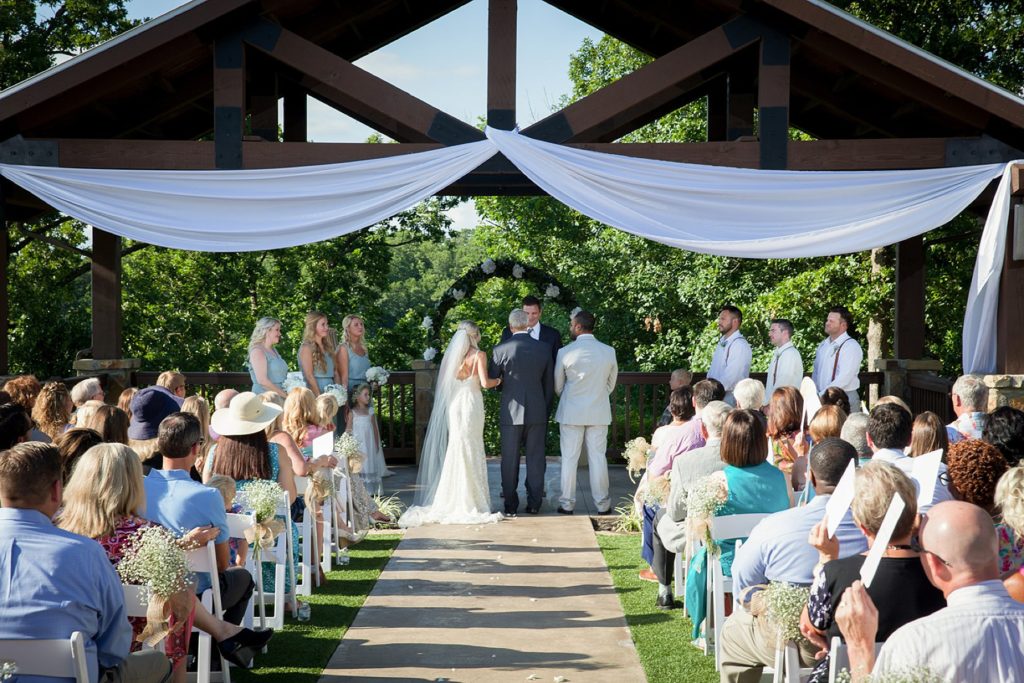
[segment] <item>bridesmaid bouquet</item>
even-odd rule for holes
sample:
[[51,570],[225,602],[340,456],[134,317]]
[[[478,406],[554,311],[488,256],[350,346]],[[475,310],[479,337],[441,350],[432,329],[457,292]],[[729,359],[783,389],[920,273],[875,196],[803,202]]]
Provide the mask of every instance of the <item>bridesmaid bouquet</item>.
[[379,366],[375,366],[368,369],[366,373],[366,378],[369,383],[380,385],[386,384],[390,376],[390,372]]
[[348,397],[347,388],[338,384],[330,384],[325,386],[322,393],[331,395],[336,399],[339,406],[344,406]]
[[116,568],[119,575],[125,583],[148,586],[149,592],[147,603],[147,625],[137,639],[152,646],[172,633],[168,619],[171,613],[178,619],[174,631],[184,627],[191,608],[191,599],[184,601],[173,599],[190,590],[190,574],[185,553],[176,537],[167,530],[158,526],[142,528],[128,540],[123,555]]
[[285,379],[282,383],[283,390],[287,393],[291,391],[291,389],[298,387],[307,388],[307,384],[301,372],[293,371],[287,374]]

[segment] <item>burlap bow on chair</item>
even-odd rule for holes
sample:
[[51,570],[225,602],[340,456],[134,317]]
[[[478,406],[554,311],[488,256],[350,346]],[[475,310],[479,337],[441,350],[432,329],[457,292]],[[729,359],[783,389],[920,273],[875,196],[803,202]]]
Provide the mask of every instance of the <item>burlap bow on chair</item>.
[[309,478],[305,496],[307,500],[312,507],[316,507],[322,504],[333,494],[333,483],[322,472],[316,472]]
[[[187,625],[188,617],[192,610],[194,596],[188,589],[174,594],[168,598],[151,592],[148,598],[146,620],[146,625],[136,640],[152,647],[171,635],[179,632]],[[175,624],[172,628],[169,622],[171,616],[175,617]]]
[[273,547],[274,541],[277,536],[284,531],[285,526],[283,521],[275,519],[262,522],[256,522],[250,527],[244,531],[246,541],[250,544],[256,544],[262,549],[267,549]]

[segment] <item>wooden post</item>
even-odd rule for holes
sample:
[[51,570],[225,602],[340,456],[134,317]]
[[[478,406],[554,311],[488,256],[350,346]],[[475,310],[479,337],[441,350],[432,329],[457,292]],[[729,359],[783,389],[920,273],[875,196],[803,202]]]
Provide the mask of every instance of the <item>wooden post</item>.
[[1014,236],[1014,213],[1024,202],[1024,197],[1015,194],[1011,202],[1003,268],[1001,275],[997,319],[997,341],[996,372],[999,374],[1024,375],[1024,346],[1020,341],[1020,333],[1024,328],[1024,260],[1018,261],[1013,259]]
[[489,0],[488,29],[488,59],[487,112],[488,126],[511,131],[516,125],[516,56],[517,34],[517,0]]
[[9,323],[8,248],[9,233],[6,218],[6,210],[3,183],[0,179],[0,375],[6,375],[9,371],[9,348],[8,343]]
[[92,357],[97,360],[120,359],[122,351],[121,327],[121,237],[93,227],[92,286]]
[[728,84],[727,140],[732,141],[753,135],[753,119],[756,97],[752,80],[748,74],[736,73],[729,73]]
[[307,96],[305,92],[298,89],[286,91],[284,98],[284,126],[283,137],[286,142],[299,142],[304,143],[308,141],[307,126]]
[[758,127],[760,146],[760,168],[765,169],[786,169],[788,162],[787,155],[789,127],[790,71],[790,42],[789,37],[767,29],[761,39],[758,78]]
[[919,235],[900,242],[897,247],[894,342],[894,354],[897,359],[923,359],[925,347],[925,251],[923,236]]
[[278,86],[276,74],[272,73],[261,74],[260,78],[256,79],[249,93],[249,110],[251,114],[251,134],[267,141],[277,142],[279,122],[278,117]]
[[242,169],[242,144],[245,108],[245,87],[244,48],[240,36],[218,41],[215,46],[214,81],[214,122],[215,164],[218,169]]
[[715,79],[709,83],[707,98],[707,142],[727,140],[728,132],[728,76],[723,76]]

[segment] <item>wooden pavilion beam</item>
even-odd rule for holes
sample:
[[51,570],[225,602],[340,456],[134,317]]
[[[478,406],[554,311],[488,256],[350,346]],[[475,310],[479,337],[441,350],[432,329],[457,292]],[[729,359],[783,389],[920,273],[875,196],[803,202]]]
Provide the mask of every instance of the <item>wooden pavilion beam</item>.
[[761,25],[754,20],[744,16],[732,20],[702,35],[525,129],[523,133],[532,137],[552,142],[610,142],[672,109],[666,109],[719,73],[714,66],[761,38]]
[[121,359],[122,347],[121,300],[121,238],[94,227],[91,271],[92,277],[92,355],[93,359]]
[[242,142],[245,111],[245,61],[244,46],[238,37],[216,41],[214,52],[214,134],[216,167],[222,169],[235,169],[242,168]]
[[760,167],[764,169],[786,169],[789,133],[790,73],[790,37],[769,29],[764,29],[760,46],[758,73],[758,135],[760,143]]
[[385,81],[292,32],[267,20],[259,20],[243,33],[243,39],[249,45],[303,74],[299,84],[347,114],[400,142],[438,142],[450,145],[484,139],[482,132]]
[[291,88],[285,91],[283,108],[284,122],[283,138],[287,142],[296,142],[305,143],[308,139],[308,111],[307,96],[305,92],[297,88]]
[[516,123],[516,62],[517,40],[517,0],[489,0],[488,23],[487,117],[488,125],[494,128],[512,130]]
[[922,359],[925,351],[925,312],[926,256],[923,235],[916,236],[899,242],[896,248],[896,280],[894,346],[895,357],[899,359]]

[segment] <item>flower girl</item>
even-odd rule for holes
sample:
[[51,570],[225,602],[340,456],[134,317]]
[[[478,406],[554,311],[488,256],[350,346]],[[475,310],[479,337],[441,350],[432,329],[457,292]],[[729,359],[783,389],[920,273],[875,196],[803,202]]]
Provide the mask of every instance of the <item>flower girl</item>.
[[362,472],[362,479],[372,495],[382,495],[382,477],[390,474],[386,466],[375,417],[370,407],[371,401],[371,390],[368,384],[360,384],[354,388],[350,397],[350,409],[347,419],[347,429],[359,442],[361,450],[365,455]]

